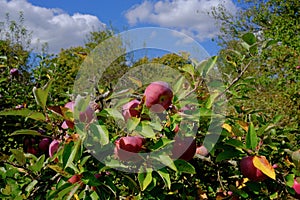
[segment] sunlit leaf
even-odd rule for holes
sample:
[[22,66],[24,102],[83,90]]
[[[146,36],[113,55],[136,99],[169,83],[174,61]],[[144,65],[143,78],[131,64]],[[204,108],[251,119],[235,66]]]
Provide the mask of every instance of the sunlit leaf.
[[191,174],[195,174],[196,172],[194,166],[188,162],[184,160],[178,159],[174,161],[174,163],[176,167],[178,172],[181,172]]
[[263,173],[269,177],[275,180],[276,178],[276,176],[274,168],[272,166],[264,156],[254,156],[253,161],[253,165]]
[[165,184],[169,190],[171,187],[171,181],[169,171],[168,173],[167,169],[163,168],[158,170],[157,171],[157,172],[161,177],[165,183]]
[[41,133],[37,131],[28,129],[22,129],[20,130],[15,131],[10,135],[12,136],[21,135],[25,135],[40,136],[41,134]]
[[16,159],[20,165],[24,165],[26,161],[26,156],[25,158],[24,152],[21,151],[17,149],[10,149],[10,150],[13,154]]
[[245,34],[242,36],[243,41],[244,41],[249,45],[251,46],[252,45],[255,43],[256,43],[256,38],[254,34],[249,32]]
[[140,186],[141,190],[144,191],[149,185],[152,181],[152,170],[147,171],[146,169],[147,172],[145,173],[139,173],[138,175],[138,179]]
[[38,88],[34,87],[33,89],[33,93],[37,104],[41,106],[43,108],[45,108],[50,88],[53,81],[51,80],[49,80],[45,86],[42,87],[44,88]]
[[46,119],[43,113],[33,111],[26,108],[22,108],[24,109],[15,110],[15,109],[1,111],[0,114],[1,115],[6,115],[17,116],[21,116],[29,118],[36,120],[43,121],[47,120]]
[[257,134],[256,133],[253,123],[251,123],[249,127],[249,129],[246,136],[246,147],[250,149],[255,150],[257,146],[258,142]]
[[128,78],[131,82],[135,84],[139,87],[142,87],[143,83],[139,80],[133,77],[128,77]]

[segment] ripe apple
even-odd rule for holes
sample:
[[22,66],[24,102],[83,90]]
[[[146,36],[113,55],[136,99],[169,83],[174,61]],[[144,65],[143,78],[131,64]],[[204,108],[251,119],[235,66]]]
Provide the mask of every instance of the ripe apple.
[[36,147],[35,148],[36,144],[36,139],[31,137],[25,137],[23,143],[23,148],[24,152],[29,153],[36,155],[38,154],[38,151]]
[[142,150],[142,147],[145,142],[144,138],[143,138],[139,136],[128,136],[126,137],[122,137],[118,140],[117,140],[115,144],[116,144],[114,151],[115,154],[120,160],[125,161],[135,161],[140,157],[136,154]]
[[47,152],[49,148],[50,142],[51,144],[51,139],[49,138],[42,138],[40,142],[39,143],[39,150],[41,150],[43,152]]
[[196,154],[198,154],[202,156],[207,156],[209,153],[207,149],[204,145],[200,145],[202,146],[197,147],[196,152]]
[[242,174],[246,177],[253,181],[255,181],[257,182],[265,180],[267,177],[267,176],[254,166],[253,161],[254,156],[249,156],[242,158],[242,159],[240,163],[240,169]]
[[129,118],[134,117],[138,117],[140,115],[140,111],[136,109],[138,108],[136,107],[138,107],[140,103],[141,102],[136,99],[133,100],[129,102],[124,105],[123,104],[122,110],[122,114],[126,122]]
[[33,146],[29,146],[29,148],[28,146],[26,152],[29,153],[34,154],[32,155],[37,155],[38,154],[38,150],[34,147]]
[[144,94],[145,98],[145,103],[146,107],[150,109],[152,112],[156,113],[160,113],[167,109],[172,103],[173,94],[172,90],[168,84],[168,83],[160,81],[156,81],[158,82],[153,82],[149,84],[145,90]]
[[[67,129],[69,128],[73,129],[74,127],[74,122],[69,120],[65,120],[61,126],[63,129]],[[75,102],[73,101],[66,103],[64,107],[68,108],[69,109],[73,112],[74,112],[74,110]]]
[[194,138],[192,137],[183,137],[175,136],[175,140],[172,151],[172,158],[175,159],[181,159],[187,161],[191,160],[194,156],[196,152],[196,142]]
[[55,139],[50,143],[49,148],[49,156],[52,157],[53,157],[54,153],[55,154],[59,147],[60,142],[57,140]]
[[12,68],[10,71],[10,75],[13,76],[18,76],[19,74],[19,70],[15,68]]
[[294,183],[292,187],[295,191],[295,196],[296,198],[300,198],[300,184],[297,180],[297,178],[295,178],[294,181]]

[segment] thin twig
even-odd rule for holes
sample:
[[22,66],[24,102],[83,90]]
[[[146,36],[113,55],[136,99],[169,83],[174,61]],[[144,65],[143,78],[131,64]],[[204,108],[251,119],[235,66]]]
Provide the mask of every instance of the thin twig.
[[224,95],[237,81],[239,81],[249,67],[252,61],[250,60],[249,62],[244,68],[241,72],[230,84],[223,92],[219,94],[216,98],[217,99]]

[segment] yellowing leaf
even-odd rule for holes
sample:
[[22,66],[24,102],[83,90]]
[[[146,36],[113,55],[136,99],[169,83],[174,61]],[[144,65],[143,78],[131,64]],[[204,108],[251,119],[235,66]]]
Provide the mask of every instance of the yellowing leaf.
[[229,132],[230,133],[232,133],[232,127],[228,124],[224,123],[222,126],[222,128],[223,128]]
[[271,178],[275,180],[276,179],[276,175],[274,169],[265,157],[266,156],[254,156],[253,161],[253,165],[263,173]]
[[241,121],[239,119],[238,123],[241,127],[241,128],[247,132],[248,132],[248,130],[249,124],[247,122]]
[[142,87],[142,85],[143,85],[141,81],[133,77],[128,77],[132,83],[136,84],[138,87]]

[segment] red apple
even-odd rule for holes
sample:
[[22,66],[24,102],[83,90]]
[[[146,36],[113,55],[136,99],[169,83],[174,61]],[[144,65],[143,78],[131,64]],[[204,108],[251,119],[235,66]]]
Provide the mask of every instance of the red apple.
[[12,68],[10,71],[10,75],[13,76],[18,76],[19,74],[19,70],[15,68]]
[[240,163],[240,169],[242,174],[246,177],[253,181],[255,181],[257,182],[265,180],[267,177],[267,176],[254,166],[253,161],[254,156],[247,156],[242,159]]
[[[74,127],[74,122],[69,120],[65,120],[61,126],[63,129],[67,129],[69,128],[73,129]],[[64,107],[68,108],[69,109],[73,112],[74,112],[74,110],[75,102],[73,101],[66,103]]]
[[72,177],[68,179],[68,182],[72,184],[74,184],[80,181],[81,181],[81,179],[82,175],[73,175]]
[[173,131],[174,133],[178,133],[180,128],[179,129],[179,125],[177,123]]
[[116,141],[116,145],[114,151],[115,154],[120,160],[125,161],[135,161],[140,157],[136,154],[142,150],[142,147],[145,141],[144,138],[143,138],[139,136],[126,136],[128,137],[123,137]]
[[207,149],[204,145],[200,145],[202,146],[197,147],[196,152],[196,154],[198,154],[202,156],[207,156],[209,153]]
[[181,159],[187,161],[191,160],[194,156],[196,152],[196,142],[194,138],[192,137],[183,137],[175,136],[175,140],[174,145],[172,151],[172,158],[175,159]]
[[173,93],[171,89],[168,84],[168,83],[160,81],[156,81],[158,82],[153,82],[147,86],[144,93],[145,99],[145,104],[151,111],[156,113],[160,113],[167,109],[171,105],[173,96]]
[[59,147],[60,142],[59,141],[55,139],[55,140],[52,141],[49,146],[49,156],[52,157],[53,157],[54,153],[55,154]]
[[38,150],[34,147],[33,146],[29,146],[28,148],[27,146],[27,151],[25,152],[30,153],[34,155],[37,155],[38,154]]
[[41,150],[43,152],[47,152],[49,148],[50,142],[51,144],[51,139],[49,138],[42,138],[40,142],[39,143],[39,150]]
[[138,107],[140,103],[141,102],[136,99],[133,100],[129,102],[124,105],[123,104],[122,110],[122,114],[126,122],[129,118],[134,117],[138,117],[140,115],[140,111],[136,109],[138,108],[136,107]]
[[297,178],[295,178],[294,181],[294,183],[292,187],[295,191],[295,196],[296,198],[300,198],[300,184],[297,180]]

